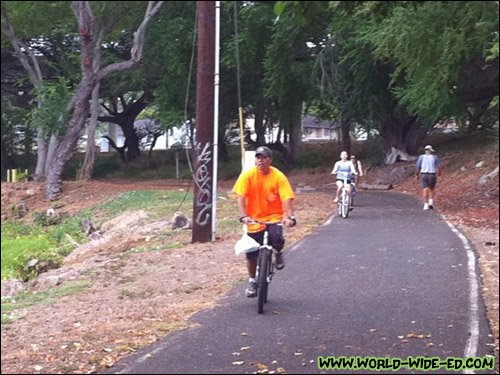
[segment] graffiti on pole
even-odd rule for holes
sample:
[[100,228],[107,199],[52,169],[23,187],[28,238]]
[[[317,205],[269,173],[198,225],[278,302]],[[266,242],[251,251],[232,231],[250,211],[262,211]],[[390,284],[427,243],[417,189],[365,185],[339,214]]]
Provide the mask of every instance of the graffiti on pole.
[[196,225],[205,226],[210,222],[212,207],[212,175],[210,167],[210,164],[212,160],[212,146],[210,142],[207,142],[203,147],[199,142],[196,146],[196,151],[198,158],[197,167],[194,178],[198,188],[195,204],[197,214],[195,218]]

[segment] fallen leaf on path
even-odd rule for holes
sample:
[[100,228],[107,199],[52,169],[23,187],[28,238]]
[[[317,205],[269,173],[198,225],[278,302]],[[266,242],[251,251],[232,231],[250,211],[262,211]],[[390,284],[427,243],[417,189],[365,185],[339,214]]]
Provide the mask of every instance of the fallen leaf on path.
[[236,361],[231,363],[234,365],[240,366],[242,365],[246,362],[243,361]]
[[407,338],[419,338],[417,339],[431,338],[432,336],[430,334],[426,335],[422,334],[418,334],[411,332],[407,335]]
[[377,328],[372,328],[374,329],[370,329],[370,332],[374,333],[379,331],[378,330]]
[[287,371],[283,368],[279,368],[277,369],[278,373],[284,373]]
[[35,371],[42,371],[43,369],[43,367],[38,365],[37,365],[35,366],[34,367]]
[[429,343],[425,346],[429,347],[433,347],[436,345],[433,343]]
[[115,364],[115,360],[110,356],[105,356],[101,361],[100,365],[107,367],[105,368],[109,368],[111,367]]
[[245,347],[243,347],[239,350],[243,351],[251,349],[251,347],[249,346]]
[[241,335],[242,336],[247,336],[247,333],[246,332],[242,332]]
[[261,370],[269,369],[267,368],[269,367],[260,363],[256,365],[258,366],[257,367]]

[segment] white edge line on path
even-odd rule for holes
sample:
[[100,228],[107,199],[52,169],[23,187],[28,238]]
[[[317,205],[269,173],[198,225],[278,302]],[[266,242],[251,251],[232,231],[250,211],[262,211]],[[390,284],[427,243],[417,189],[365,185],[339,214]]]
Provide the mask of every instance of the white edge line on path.
[[[479,288],[478,277],[476,273],[476,257],[467,239],[453,224],[448,221],[444,215],[441,215],[451,229],[462,241],[468,257],[468,272],[470,284],[470,296],[469,300],[470,304],[469,311],[469,332],[470,334],[467,340],[464,354],[464,358],[475,357],[477,353],[479,338]],[[464,374],[474,374],[474,370],[465,370]]]

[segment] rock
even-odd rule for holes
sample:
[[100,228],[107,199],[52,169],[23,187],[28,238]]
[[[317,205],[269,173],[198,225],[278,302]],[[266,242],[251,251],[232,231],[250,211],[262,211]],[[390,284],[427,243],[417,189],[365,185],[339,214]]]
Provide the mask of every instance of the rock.
[[52,259],[41,261],[37,259],[33,259],[27,263],[27,268],[29,272],[34,272],[38,274],[44,273],[52,269],[58,268],[58,266]]
[[487,183],[492,180],[497,178],[499,174],[499,166],[497,166],[495,170],[486,175],[484,175],[479,179],[478,183],[482,185],[486,184]]
[[87,235],[85,236],[90,236],[92,233],[96,231],[92,222],[90,219],[85,219],[82,224],[82,231]]
[[361,189],[370,190],[388,190],[392,189],[392,184],[368,184],[363,182],[359,184],[359,186]]
[[398,161],[411,161],[416,160],[416,157],[410,155],[406,152],[402,150],[398,149],[392,146],[390,151],[386,153],[385,157],[384,162],[386,165],[390,165],[394,164]]
[[181,212],[176,212],[172,220],[172,229],[190,229],[191,227],[191,223],[189,219]]
[[16,218],[22,218],[28,214],[29,210],[27,205],[26,202],[22,201],[12,207],[12,213],[15,219]]
[[98,231],[94,231],[96,232],[91,233],[89,237],[89,238],[91,241],[95,241],[99,240],[103,238],[103,236],[102,232]]
[[148,214],[142,210],[132,212],[125,212],[113,219],[109,221],[102,224],[101,229],[106,232],[115,232],[119,231],[130,232],[132,226],[138,224],[145,219],[148,218]]
[[35,196],[36,194],[36,193],[33,189],[29,189],[26,191],[26,195],[32,197],[30,196]]
[[305,193],[313,193],[317,190],[309,186],[302,186],[304,187],[299,187],[296,189],[296,193],[300,193],[298,194]]
[[79,272],[72,268],[61,268],[41,275],[32,282],[31,285],[35,290],[44,290],[52,288],[57,286],[65,282],[79,279],[81,275]]
[[57,214],[54,208],[49,208],[48,210],[47,208],[46,215],[48,218],[52,218],[57,217]]
[[12,296],[21,292],[25,290],[26,289],[26,285],[20,280],[16,279],[11,279],[13,280],[6,281],[2,281],[1,284],[1,297],[7,297]]
[[461,172],[466,172],[467,170],[463,165],[460,169]]
[[481,161],[476,164],[476,168],[481,168],[483,167],[485,163],[484,161]]

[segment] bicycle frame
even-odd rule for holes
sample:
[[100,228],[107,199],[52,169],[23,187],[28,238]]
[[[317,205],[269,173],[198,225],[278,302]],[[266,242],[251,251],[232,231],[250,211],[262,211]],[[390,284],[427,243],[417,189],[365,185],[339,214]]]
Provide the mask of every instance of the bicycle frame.
[[284,223],[263,223],[254,221],[253,224],[259,224],[266,225],[266,229],[264,235],[263,245],[259,247],[259,253],[257,263],[257,269],[256,273],[257,287],[258,311],[259,314],[263,314],[264,310],[264,304],[267,303],[268,293],[268,288],[275,273],[275,264],[273,254],[277,254],[278,251],[269,245],[269,237],[268,226],[276,224],[281,225]]
[[348,187],[350,185],[348,182],[347,176],[344,176],[344,181],[341,193],[341,196],[338,202],[339,208],[339,215],[343,217],[345,220],[348,217],[350,208],[350,203],[352,198],[351,196],[351,192]]

